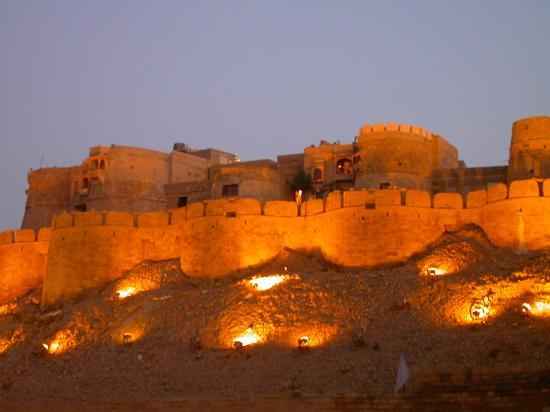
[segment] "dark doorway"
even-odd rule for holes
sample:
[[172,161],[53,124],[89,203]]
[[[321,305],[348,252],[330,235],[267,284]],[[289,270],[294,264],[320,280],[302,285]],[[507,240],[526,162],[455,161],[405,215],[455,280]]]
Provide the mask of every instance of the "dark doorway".
[[179,197],[178,200],[177,207],[179,208],[187,206],[188,200],[187,196],[182,196],[184,197]]
[[225,196],[238,196],[238,186],[237,184],[234,184],[230,185],[224,185],[222,189],[222,195]]

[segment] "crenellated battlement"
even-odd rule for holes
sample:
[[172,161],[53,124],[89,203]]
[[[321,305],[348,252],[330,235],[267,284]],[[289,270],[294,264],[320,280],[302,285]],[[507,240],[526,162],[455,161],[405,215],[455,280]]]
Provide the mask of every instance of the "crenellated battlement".
[[42,285],[46,270],[46,266],[51,230],[50,228],[43,228],[38,231],[28,230],[9,230],[0,233],[0,304],[14,299]]
[[361,267],[400,262],[424,250],[444,233],[472,224],[480,226],[496,246],[516,249],[521,246],[533,250],[550,247],[550,227],[547,223],[550,206],[550,178],[542,182],[532,179],[497,185],[469,193],[464,197],[458,193],[438,193],[434,195],[427,191],[394,189],[338,191],[329,193],[325,199],[310,199],[300,205],[286,201],[267,201],[263,205],[256,199],[228,198],[189,203],[186,207],[156,212],[96,211],[62,213],[54,217],[51,229],[6,231],[0,234],[0,301],[15,297],[43,283],[44,303],[50,304],[111,282],[139,263],[148,260],[179,259],[182,270],[190,277],[218,277],[264,264],[274,258],[286,248],[320,253],[330,262],[346,267]]
[[411,125],[404,123],[400,124],[394,123],[383,124],[381,123],[377,123],[374,125],[366,124],[360,128],[359,132],[359,136],[375,133],[392,132],[396,132],[407,133],[425,138],[428,140],[432,140],[432,133],[426,129],[421,127],[417,125]]
[[[218,199],[191,203],[185,207],[166,211],[144,212],[100,211],[78,212],[66,212],[54,217],[52,224],[53,230],[69,227],[96,226],[121,226],[142,228],[167,226],[180,224],[186,221],[206,217],[220,217],[231,218],[239,216],[305,217],[327,213],[341,208],[358,207],[369,209],[391,206],[437,209],[474,209],[496,202],[509,199],[540,197],[550,197],[550,178],[541,183],[533,179],[516,181],[508,185],[500,183],[491,186],[486,189],[470,192],[464,197],[459,193],[437,193],[433,195],[429,191],[413,190],[383,189],[340,191],[331,192],[325,199],[313,199],[305,201],[299,207],[295,202],[285,201],[267,201],[262,205],[257,199]],[[0,233],[0,244],[21,241],[49,240],[50,229],[46,228],[36,232],[29,230],[19,230]]]
[[9,244],[21,243],[38,242],[47,242],[50,238],[51,228],[42,228],[37,231],[31,229],[13,230],[9,230],[0,232],[0,245]]

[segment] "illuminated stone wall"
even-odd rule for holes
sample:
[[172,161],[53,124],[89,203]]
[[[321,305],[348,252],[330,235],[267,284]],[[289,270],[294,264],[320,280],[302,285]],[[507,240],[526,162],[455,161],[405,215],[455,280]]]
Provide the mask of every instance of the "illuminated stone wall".
[[38,232],[31,230],[23,230],[7,231],[0,233],[0,304],[10,301],[42,285],[46,269],[46,261],[48,252],[50,229],[45,227]]
[[224,199],[195,203],[173,211],[132,214],[127,212],[106,212],[66,213],[55,217],[51,238],[46,277],[44,281],[44,304],[50,304],[89,289],[105,285],[142,261],[179,258],[182,269],[189,276],[220,277],[235,271],[263,264],[274,258],[286,247],[307,252],[320,252],[328,261],[347,267],[362,267],[402,261],[423,250],[446,231],[453,231],[472,223],[481,226],[494,245],[516,249],[521,246],[531,250],[550,247],[550,196],[533,192],[533,181],[515,182],[510,191],[516,197],[509,199],[507,185],[476,192],[465,201],[460,194],[438,194],[433,197],[427,192],[417,191],[380,190],[333,193],[326,201],[316,200],[305,202],[301,208],[301,217],[294,202],[268,201],[261,209],[259,201],[252,199],[239,199],[232,202]]
[[379,188],[380,184],[387,183],[392,187],[421,189],[426,190],[432,190],[432,175],[435,170],[442,169],[456,169],[458,165],[458,150],[444,139],[418,126],[391,123],[387,124],[365,125],[359,130],[358,143],[360,155],[360,163],[355,180],[355,187]]
[[64,211],[73,209],[71,198],[71,182],[82,174],[82,169],[79,165],[74,167],[60,168],[44,168],[29,172],[27,176],[29,187],[26,192],[27,198],[25,212],[21,226],[24,229],[32,229],[37,230],[43,227],[49,227],[54,216]]
[[166,153],[141,148],[113,145],[109,147],[99,146],[90,148],[89,156],[79,166],[63,168],[46,168],[29,172],[26,209],[22,225],[24,229],[36,229],[49,226],[54,215],[64,211],[83,210],[110,210],[141,211],[162,210],[166,208],[164,186],[168,184],[199,182],[207,180],[210,163],[207,159],[187,153],[177,152]]
[[550,116],[542,116],[521,119],[514,122],[512,130],[512,136],[510,148],[510,155],[508,173],[508,182],[520,179],[524,179],[535,178],[542,179],[550,177]]

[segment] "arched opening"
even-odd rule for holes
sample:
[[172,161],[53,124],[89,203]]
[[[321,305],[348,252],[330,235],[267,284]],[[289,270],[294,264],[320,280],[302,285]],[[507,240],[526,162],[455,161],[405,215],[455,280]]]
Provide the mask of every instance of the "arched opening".
[[347,158],[341,158],[343,159],[339,159],[336,163],[336,174],[344,174],[349,175],[353,173],[353,164],[351,160]]
[[322,182],[323,180],[323,173],[322,169],[318,168],[314,168],[316,169],[313,169],[312,178],[313,182]]

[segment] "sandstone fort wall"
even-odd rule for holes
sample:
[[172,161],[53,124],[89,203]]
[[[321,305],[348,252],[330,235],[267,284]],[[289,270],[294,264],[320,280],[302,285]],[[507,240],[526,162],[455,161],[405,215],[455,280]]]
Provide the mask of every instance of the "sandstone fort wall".
[[355,187],[361,187],[378,188],[381,183],[388,183],[392,186],[419,188],[425,190],[431,190],[433,172],[439,169],[456,169],[458,165],[458,150],[444,139],[418,126],[391,123],[387,124],[365,125],[359,131],[358,143],[360,152],[360,168],[355,180]]
[[508,181],[510,182],[517,179],[542,178],[550,176],[550,117],[546,116],[532,117],[519,120],[513,123],[508,174]]
[[7,231],[0,233],[0,304],[10,301],[28,292],[33,289],[41,286],[46,272],[46,266],[49,244],[50,228],[44,228],[37,232],[30,230],[23,230]]
[[[474,192],[465,199],[457,193],[441,193],[434,196],[422,191],[369,190],[331,193],[325,200],[306,201],[299,209],[294,202],[267,201],[262,210],[259,201],[252,199],[221,199],[190,204],[186,207],[169,211],[140,213],[106,212],[63,213],[54,219],[43,289],[45,304],[51,304],[85,290],[103,286],[142,261],[179,258],[182,270],[189,276],[221,277],[236,271],[264,264],[274,258],[286,247],[309,252],[320,252],[328,261],[347,267],[360,267],[399,262],[423,250],[446,231],[453,231],[472,223],[482,227],[491,241],[497,246],[518,249],[520,245],[531,250],[550,247],[550,193],[535,192],[532,180],[515,183],[510,189],[505,185],[494,186],[485,191]],[[519,197],[509,199],[509,191]]]

